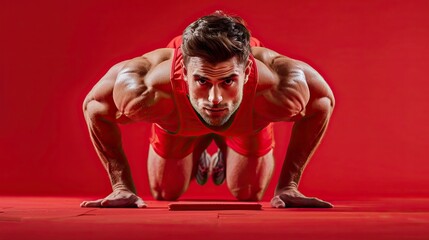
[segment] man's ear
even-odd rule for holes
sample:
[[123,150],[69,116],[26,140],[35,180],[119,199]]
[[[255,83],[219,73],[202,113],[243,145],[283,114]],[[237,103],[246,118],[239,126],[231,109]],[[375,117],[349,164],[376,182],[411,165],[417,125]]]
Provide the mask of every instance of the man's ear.
[[180,63],[183,70],[183,78],[186,82],[187,80],[187,69],[185,65],[183,60],[181,60]]
[[244,71],[245,76],[244,83],[247,83],[251,70],[253,62],[250,58],[247,61]]

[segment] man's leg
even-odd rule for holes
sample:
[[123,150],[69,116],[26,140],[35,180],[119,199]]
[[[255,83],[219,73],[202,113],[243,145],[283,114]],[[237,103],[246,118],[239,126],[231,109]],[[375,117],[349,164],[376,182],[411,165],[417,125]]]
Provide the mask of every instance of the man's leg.
[[[262,199],[270,181],[274,171],[274,157],[272,148],[269,152],[262,156],[245,156],[239,153],[227,145],[223,137],[215,135],[214,140],[226,162],[226,180],[229,190],[235,198],[241,201],[258,201]],[[259,141],[264,138],[256,135],[248,140],[252,143],[251,145],[258,148],[267,144]],[[215,176],[216,168],[215,164],[213,175],[214,182],[219,185],[221,174],[219,176]],[[216,162],[221,161],[217,159],[219,152],[212,155]],[[215,182],[219,180],[219,184]],[[271,144],[271,139],[268,140]],[[243,145],[241,148],[245,148]]]
[[195,148],[191,154],[181,158],[176,158],[172,157],[168,158],[161,157],[153,148],[151,144],[149,148],[148,161],[148,173],[151,192],[154,198],[158,200],[176,200],[186,191],[193,176],[195,176],[196,170],[198,166],[198,160],[203,152],[212,141],[212,136],[206,135],[190,141],[198,141],[194,144]]
[[[272,148],[269,152],[262,156],[245,156],[237,152],[226,144],[224,138],[218,136],[214,138],[216,143],[226,160],[226,179],[228,188],[235,198],[241,201],[257,201],[261,200],[267,188],[272,176],[274,168],[274,158]],[[217,157],[215,153],[215,158]]]
[[239,201],[260,201],[262,198],[267,188],[272,176],[274,168],[274,162],[273,149],[263,156],[259,157],[248,157],[240,154],[228,147],[226,153],[226,179],[229,190]]

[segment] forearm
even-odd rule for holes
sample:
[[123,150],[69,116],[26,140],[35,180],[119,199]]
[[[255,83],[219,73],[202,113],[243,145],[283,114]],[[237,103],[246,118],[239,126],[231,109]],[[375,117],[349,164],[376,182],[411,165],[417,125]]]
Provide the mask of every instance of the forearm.
[[122,147],[121,135],[120,130],[117,124],[114,120],[114,117],[104,116],[101,114],[94,114],[94,112],[101,112],[94,109],[99,109],[106,106],[94,100],[93,100],[87,104],[87,108],[84,113],[92,142],[99,157],[104,167],[108,174],[113,190],[121,188],[125,188],[135,193],[136,192],[132,177],[130,168]]
[[281,190],[293,187],[298,187],[303,171],[320,143],[326,131],[333,108],[332,102],[327,98],[322,98],[313,103],[312,113],[296,121],[293,127],[289,145],[280,175],[276,191],[281,191]]

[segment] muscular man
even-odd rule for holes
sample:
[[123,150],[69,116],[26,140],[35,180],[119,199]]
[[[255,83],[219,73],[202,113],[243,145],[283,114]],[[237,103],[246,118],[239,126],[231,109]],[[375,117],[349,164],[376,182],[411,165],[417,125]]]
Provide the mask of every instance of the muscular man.
[[[133,59],[121,62],[112,67],[90,92],[84,101],[83,108],[91,139],[100,158],[110,178],[113,192],[105,198],[93,201],[83,201],[81,207],[146,207],[145,202],[137,196],[128,162],[122,146],[119,124],[123,124],[143,121],[152,123],[148,161],[148,171],[151,194],[158,200],[176,200],[186,191],[191,180],[195,177],[199,184],[204,184],[211,173],[215,184],[221,184],[225,179],[230,192],[240,201],[260,201],[271,179],[274,167],[273,149],[274,145],[272,123],[282,121],[294,121],[290,142],[271,205],[275,207],[333,207],[330,203],[314,198],[308,198],[298,191],[298,185],[303,171],[324,135],[334,107],[334,95],[325,80],[309,65],[282,55],[272,50],[262,47],[257,39],[252,38],[241,19],[218,12],[202,17],[187,27],[182,35],[171,42],[168,48],[158,49]],[[213,140],[219,149],[212,157],[205,150]]]

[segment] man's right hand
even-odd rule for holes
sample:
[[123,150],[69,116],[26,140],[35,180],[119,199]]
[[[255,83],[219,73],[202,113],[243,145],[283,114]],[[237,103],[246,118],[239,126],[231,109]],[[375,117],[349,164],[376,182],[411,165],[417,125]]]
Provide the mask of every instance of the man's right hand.
[[82,207],[88,207],[109,208],[143,208],[147,207],[146,203],[142,199],[132,192],[128,190],[124,189],[116,189],[109,195],[105,198],[92,201],[84,201],[79,205]]

